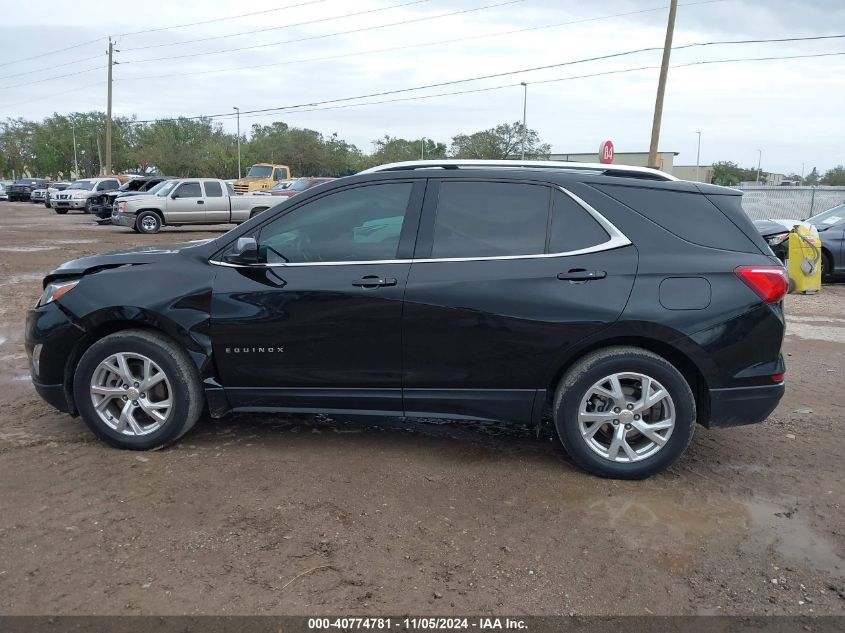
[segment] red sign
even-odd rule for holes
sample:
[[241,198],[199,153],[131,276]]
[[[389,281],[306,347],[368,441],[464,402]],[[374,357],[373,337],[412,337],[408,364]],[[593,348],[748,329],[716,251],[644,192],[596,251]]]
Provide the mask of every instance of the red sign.
[[600,145],[599,154],[599,161],[604,164],[609,164],[613,162],[614,156],[614,146],[611,140],[606,140]]

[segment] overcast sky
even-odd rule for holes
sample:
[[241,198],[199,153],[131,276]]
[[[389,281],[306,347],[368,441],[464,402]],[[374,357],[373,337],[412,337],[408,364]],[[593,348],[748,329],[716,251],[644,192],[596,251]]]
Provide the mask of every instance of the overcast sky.
[[[274,0],[181,2],[150,0],[135,5],[79,0],[72,2],[38,0],[36,9],[4,10],[0,24],[0,117],[41,118],[50,114],[106,108],[105,39],[46,56],[40,55],[113,34],[117,41],[114,93],[114,113],[144,119],[250,110],[318,102],[544,66],[642,48],[662,47],[669,0],[356,0]],[[339,135],[369,153],[373,140],[386,134],[410,138],[426,137],[448,142],[452,136],[522,119],[523,81],[528,83],[528,122],[556,152],[597,152],[601,140],[612,139],[618,152],[648,150],[660,52],[653,51],[377,98],[341,102],[347,104],[503,86],[496,90],[356,107],[241,116],[241,129],[275,120]],[[761,148],[763,170],[791,173],[817,166],[820,171],[845,162],[845,55],[819,58],[698,65],[670,69],[660,150],[680,152],[675,164],[695,164],[697,131],[702,131],[701,164],[730,159],[744,166],[755,165]],[[845,3],[841,0],[725,0],[714,2],[680,0],[674,45],[719,40],[801,37],[845,33]],[[845,52],[845,38],[817,41],[696,47],[673,51],[672,65],[711,60]],[[545,83],[535,82],[641,67],[645,70]],[[260,11],[264,13],[178,28],[164,28]],[[419,21],[353,33],[337,33],[410,20]],[[444,17],[433,17],[496,4],[501,5]],[[235,118],[220,120],[227,129],[235,130]]]

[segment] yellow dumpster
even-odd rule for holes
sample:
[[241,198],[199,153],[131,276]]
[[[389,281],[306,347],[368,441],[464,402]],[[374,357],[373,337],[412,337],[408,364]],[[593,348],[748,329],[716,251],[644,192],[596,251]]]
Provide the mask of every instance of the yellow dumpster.
[[787,270],[789,279],[789,292],[797,294],[812,294],[818,292],[821,287],[821,241],[816,232],[812,229],[804,225],[798,225],[790,232],[788,244]]

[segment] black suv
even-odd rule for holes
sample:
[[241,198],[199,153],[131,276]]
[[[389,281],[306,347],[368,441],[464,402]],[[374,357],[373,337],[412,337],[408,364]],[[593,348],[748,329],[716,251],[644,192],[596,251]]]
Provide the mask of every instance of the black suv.
[[274,207],[214,240],[102,254],[66,263],[45,277],[43,296],[27,318],[26,345],[36,390],[54,407],[82,417],[96,435],[117,448],[150,449],[172,442],[189,430],[205,407],[214,418],[231,411],[306,412],[489,419],[538,424],[549,411],[564,447],[577,463],[596,475],[637,479],[664,470],[679,458],[691,440],[695,423],[716,427],[761,422],[773,411],[784,391],[782,297],[787,287],[785,272],[741,208],[739,191],[673,179],[653,170],[567,164],[425,161],[385,166],[317,187]]
[[13,184],[7,187],[7,193],[9,201],[22,201],[31,202],[31,194],[33,190],[46,188],[49,182],[47,179],[39,178],[24,178],[15,181]]

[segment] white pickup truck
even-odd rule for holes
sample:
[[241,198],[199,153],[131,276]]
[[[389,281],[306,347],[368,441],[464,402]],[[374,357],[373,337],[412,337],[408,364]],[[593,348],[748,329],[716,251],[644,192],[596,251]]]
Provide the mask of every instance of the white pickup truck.
[[142,233],[156,233],[165,225],[241,223],[273,205],[277,202],[264,196],[235,195],[231,187],[224,180],[204,178],[185,178],[162,182],[150,195],[140,195],[117,200],[111,218],[113,224],[125,226]]

